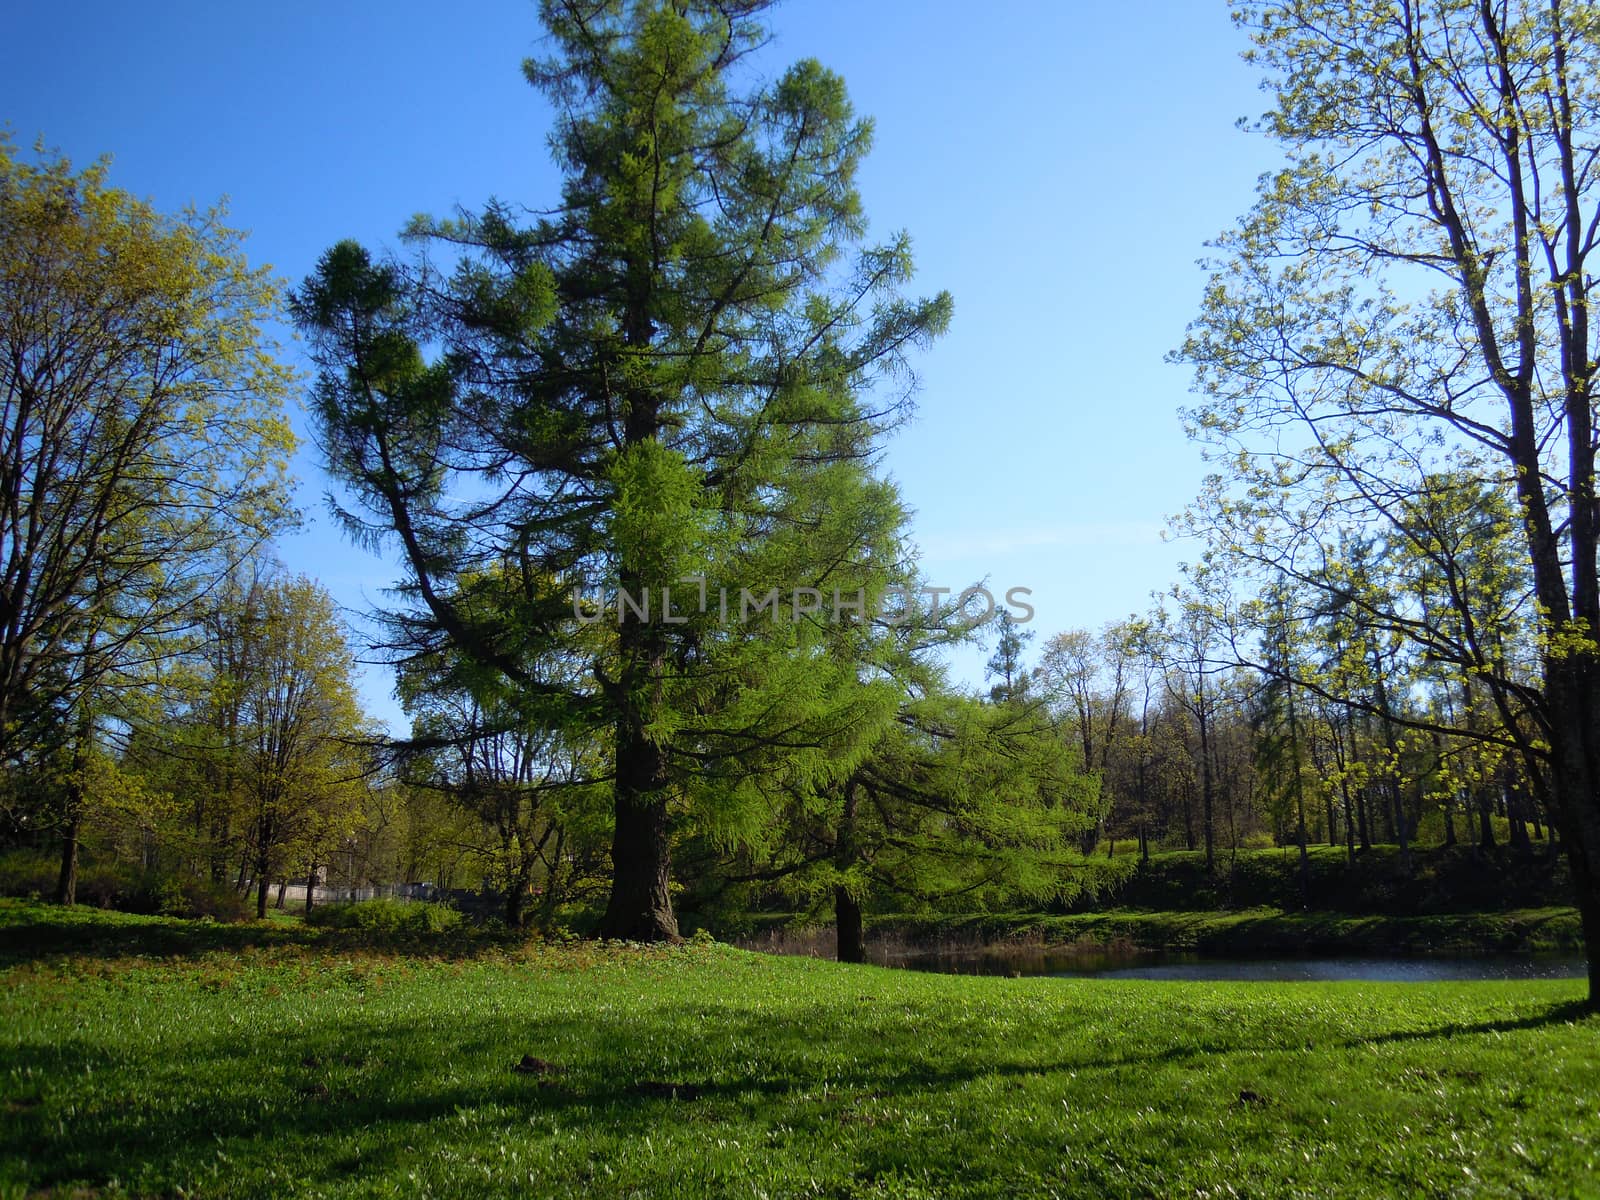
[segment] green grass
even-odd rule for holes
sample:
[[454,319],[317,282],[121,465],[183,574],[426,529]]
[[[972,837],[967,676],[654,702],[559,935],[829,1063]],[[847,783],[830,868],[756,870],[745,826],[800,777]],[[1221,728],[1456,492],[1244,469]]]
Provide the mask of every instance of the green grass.
[[1600,1194],[1600,1018],[1581,1016],[1577,981],[1435,985],[1158,983],[937,976],[750,954],[708,944],[665,949],[446,941],[442,951],[346,941],[341,933],[285,924],[245,928],[0,903],[0,1195],[329,1197],[510,1195],[927,1197],[1408,1196],[1558,1197]]

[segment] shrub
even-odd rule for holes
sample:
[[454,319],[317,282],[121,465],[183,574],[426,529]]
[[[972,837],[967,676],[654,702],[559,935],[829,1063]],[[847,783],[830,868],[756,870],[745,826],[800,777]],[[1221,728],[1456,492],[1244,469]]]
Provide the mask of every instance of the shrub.
[[444,933],[457,929],[461,923],[461,913],[444,903],[380,899],[350,903],[332,904],[313,909],[306,921],[315,926],[383,934],[415,935]]
[[60,869],[59,859],[34,850],[15,850],[0,857],[0,895],[19,897],[49,897],[54,896]]
[[[77,899],[80,904],[141,914],[187,917],[207,917],[224,921],[240,921],[247,916],[245,901],[225,885],[171,871],[141,870],[120,863],[80,863],[77,882]],[[55,894],[60,868],[57,857],[34,850],[19,850],[0,856],[0,895],[51,899]]]
[[190,879],[183,880],[183,890],[187,915],[194,917],[208,917],[219,921],[238,922],[246,920],[251,914],[245,898],[241,896],[228,885],[216,883],[208,879]]
[[76,894],[77,902],[105,909],[139,912],[148,911],[139,904],[139,879],[128,868],[109,863],[80,865],[77,874]]

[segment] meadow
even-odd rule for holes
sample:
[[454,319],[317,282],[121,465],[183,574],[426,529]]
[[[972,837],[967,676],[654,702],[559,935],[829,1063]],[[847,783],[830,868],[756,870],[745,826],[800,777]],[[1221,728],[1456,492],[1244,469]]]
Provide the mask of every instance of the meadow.
[[284,921],[239,927],[1,901],[0,1194],[8,1196],[386,1197],[531,1195],[843,1197],[1208,1196],[1580,1196],[1600,1193],[1600,1018],[1581,1012],[1581,982],[1438,984],[1197,984],[954,977],[759,955],[704,941],[673,948],[418,937],[384,940]]

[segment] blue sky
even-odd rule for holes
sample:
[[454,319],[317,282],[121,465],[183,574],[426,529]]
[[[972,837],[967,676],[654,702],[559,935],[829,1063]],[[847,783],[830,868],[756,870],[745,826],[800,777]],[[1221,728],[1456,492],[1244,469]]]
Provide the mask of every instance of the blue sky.
[[[776,10],[764,71],[810,55],[844,75],[858,110],[876,120],[876,144],[860,183],[874,231],[909,230],[915,241],[921,291],[951,290],[957,307],[951,332],[920,359],[919,417],[890,444],[885,463],[915,511],[914,530],[932,583],[958,588],[987,576],[996,589],[1032,587],[1039,642],[1061,628],[1094,626],[1145,608],[1190,551],[1159,539],[1165,519],[1194,497],[1205,467],[1176,416],[1187,398],[1188,372],[1164,363],[1200,302],[1202,245],[1249,207],[1255,177],[1276,162],[1270,145],[1233,127],[1266,107],[1223,0],[1157,0],[1130,9],[1064,0],[1011,0],[982,11],[967,0],[791,0]],[[559,181],[546,150],[549,110],[519,74],[522,58],[541,52],[534,0],[481,0],[468,9],[410,0],[281,0],[276,5],[80,0],[69,7],[26,0],[7,14],[11,59],[0,79],[0,118],[25,146],[41,138],[79,162],[111,154],[113,182],[170,209],[229,197],[233,224],[250,231],[250,257],[298,283],[328,246],[346,236],[388,247],[409,216],[498,197],[538,206],[555,200]],[[318,578],[356,612],[380,600],[392,567],[343,542],[321,500],[328,485],[308,445],[295,464],[310,525],[279,548],[288,567]],[[402,729],[386,670],[369,668],[364,688],[372,711]],[[980,683],[984,655],[976,650],[955,660],[957,675]]]

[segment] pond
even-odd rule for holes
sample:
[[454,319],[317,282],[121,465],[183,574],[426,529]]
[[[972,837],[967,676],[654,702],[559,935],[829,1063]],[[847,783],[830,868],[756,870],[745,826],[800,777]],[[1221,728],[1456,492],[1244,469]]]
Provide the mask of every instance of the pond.
[[1057,951],[1035,948],[995,948],[968,952],[907,954],[882,959],[883,965],[943,973],[1076,978],[1215,981],[1361,981],[1416,982],[1577,978],[1586,974],[1586,960],[1580,956],[1370,957],[1291,957],[1229,958],[1154,952]]

